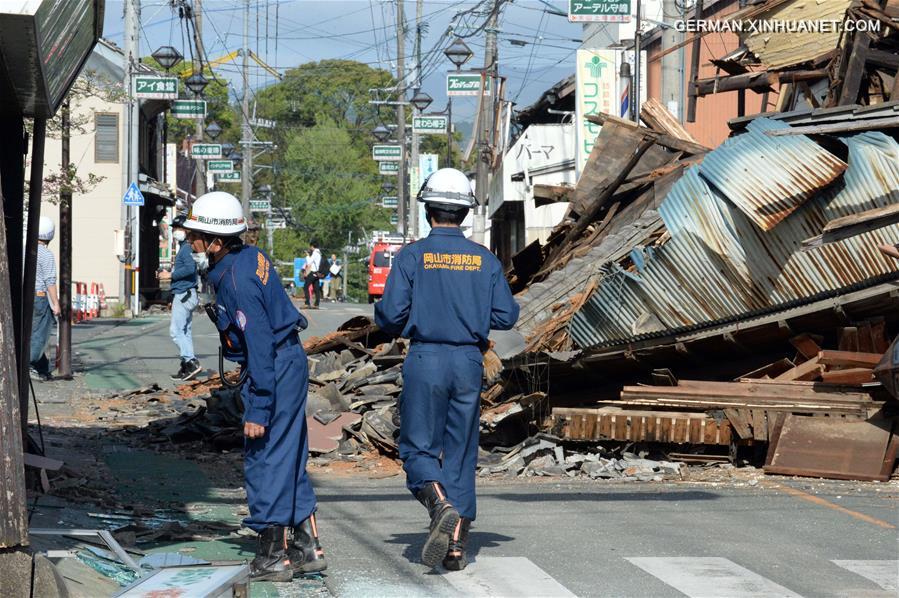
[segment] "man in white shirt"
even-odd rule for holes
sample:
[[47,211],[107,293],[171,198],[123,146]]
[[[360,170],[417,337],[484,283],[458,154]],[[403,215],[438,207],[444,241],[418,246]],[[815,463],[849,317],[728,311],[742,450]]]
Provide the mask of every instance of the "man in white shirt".
[[31,376],[43,380],[51,379],[51,364],[44,352],[53,324],[60,311],[57,292],[57,277],[55,259],[48,246],[55,234],[55,224],[49,217],[41,217],[39,224],[39,242],[37,254],[34,308],[32,320],[32,330],[30,352]]
[[322,297],[321,280],[319,273],[322,258],[320,250],[316,241],[312,240],[309,247],[310,254],[306,262],[306,268],[305,287],[304,292],[306,308],[311,309],[319,309],[320,303]]

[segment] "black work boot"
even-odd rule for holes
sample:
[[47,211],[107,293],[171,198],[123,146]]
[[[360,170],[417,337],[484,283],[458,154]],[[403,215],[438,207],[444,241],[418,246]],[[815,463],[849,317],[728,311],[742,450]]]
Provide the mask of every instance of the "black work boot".
[[259,535],[256,556],[251,563],[250,577],[252,581],[289,582],[293,579],[293,571],[288,553],[287,527],[274,526],[266,528]]
[[447,570],[454,571],[459,571],[463,569],[467,566],[468,562],[466,557],[465,548],[468,538],[471,520],[466,518],[461,518],[454,529],[450,539],[448,551],[443,561],[443,565]]
[[186,361],[182,372],[181,381],[188,381],[201,372],[203,368],[198,360],[195,358],[190,360]]
[[317,526],[314,513],[299,525],[293,528],[293,539],[288,550],[294,573],[299,574],[314,573],[323,571],[328,567],[323,550],[319,541]]
[[438,482],[428,482],[416,495],[417,499],[427,508],[431,519],[429,535],[422,550],[422,562],[429,567],[435,567],[447,553],[451,534],[460,518],[459,514],[446,498],[446,494]]
[[169,377],[173,380],[181,380],[184,374],[187,361],[181,358],[180,365],[178,371]]

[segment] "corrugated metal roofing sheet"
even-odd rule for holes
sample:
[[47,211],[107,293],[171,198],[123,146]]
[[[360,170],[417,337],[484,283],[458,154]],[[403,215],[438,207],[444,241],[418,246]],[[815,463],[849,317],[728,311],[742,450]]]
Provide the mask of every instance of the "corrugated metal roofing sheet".
[[835,156],[805,136],[774,137],[766,135],[765,131],[791,128],[786,123],[761,118],[751,122],[744,134],[727,140],[717,149],[706,156],[700,167],[701,175],[720,190],[764,230],[770,230],[805,202],[814,194],[834,181],[846,168],[846,164]]
[[[890,225],[808,251],[802,251],[801,241],[818,234],[830,219],[899,202],[899,143],[879,132],[869,132],[843,138],[848,148],[848,168],[842,180],[804,204],[772,231],[763,231],[725,195],[706,181],[701,166],[688,169],[662,202],[659,212],[671,238],[662,245],[650,248],[637,247],[634,271],[609,266],[594,295],[572,319],[569,330],[576,345],[581,348],[616,345],[655,333],[697,327],[809,301],[896,273],[896,265],[878,252],[877,245],[897,242],[899,225]],[[732,139],[737,145],[746,137]],[[721,149],[707,155],[704,163]]]
[[[739,36],[746,47],[770,69],[780,69],[812,60],[837,48],[840,36],[840,27],[830,27],[828,31],[750,31],[747,26]],[[809,24],[835,20],[841,23],[852,0],[794,0],[778,4],[769,10],[763,8],[748,17],[757,22],[764,20],[771,22],[790,23],[797,27],[800,22]]]

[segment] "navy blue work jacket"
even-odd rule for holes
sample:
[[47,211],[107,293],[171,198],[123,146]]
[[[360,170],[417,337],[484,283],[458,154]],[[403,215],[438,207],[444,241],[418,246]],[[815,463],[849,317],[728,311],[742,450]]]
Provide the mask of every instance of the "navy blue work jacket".
[[297,328],[305,329],[307,322],[294,306],[283,288],[280,278],[271,261],[264,252],[253,246],[243,246],[224,255],[210,270],[209,277],[215,287],[219,318],[226,317],[241,330],[244,338],[249,376],[247,392],[249,400],[245,415],[247,421],[268,427],[272,412],[275,388],[275,352],[280,347],[296,340]]
[[417,342],[459,345],[476,345],[483,350],[488,346],[489,330],[510,330],[518,320],[519,308],[512,295],[498,259],[486,248],[465,238],[459,227],[434,227],[426,238],[404,247],[396,256],[389,275],[382,300],[374,306],[376,323],[387,333]]

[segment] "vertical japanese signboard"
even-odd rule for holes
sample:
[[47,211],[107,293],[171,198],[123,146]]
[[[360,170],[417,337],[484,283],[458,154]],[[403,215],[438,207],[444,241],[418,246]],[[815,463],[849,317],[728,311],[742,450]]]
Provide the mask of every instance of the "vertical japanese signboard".
[[579,177],[590,154],[601,127],[587,120],[587,116],[602,113],[617,115],[617,70],[616,50],[577,50],[576,82],[576,130],[577,134],[576,163],[576,172]]

